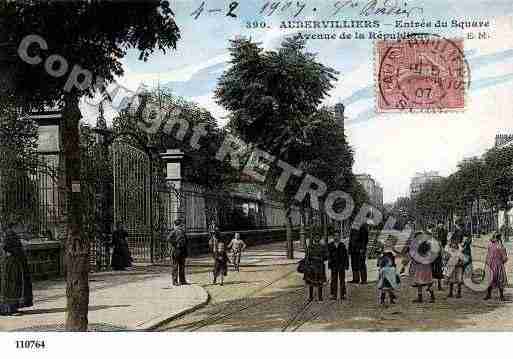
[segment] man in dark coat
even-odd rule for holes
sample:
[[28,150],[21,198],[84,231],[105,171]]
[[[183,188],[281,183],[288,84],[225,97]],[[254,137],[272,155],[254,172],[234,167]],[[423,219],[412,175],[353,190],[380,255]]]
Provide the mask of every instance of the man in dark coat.
[[458,243],[460,245],[463,243],[464,235],[463,231],[461,227],[461,224],[457,223],[455,226],[455,229],[451,237],[451,242],[453,241]]
[[181,220],[177,219],[175,222],[175,227],[168,237],[169,242],[171,251],[172,282],[174,286],[180,285],[184,285],[188,284],[185,278],[185,264],[188,253],[187,252],[187,241],[183,224]]
[[437,230],[436,233],[436,238],[442,248],[445,248],[447,244],[447,241],[448,233],[445,227],[441,221],[438,224]]
[[338,286],[340,282],[340,299],[344,301],[346,293],[345,280],[345,271],[349,269],[349,260],[347,251],[344,244],[341,242],[339,237],[335,237],[335,241],[328,245],[328,266],[331,272],[331,299],[337,300]]
[[350,231],[350,236],[349,241],[348,250],[351,260],[351,266],[353,277],[352,281],[349,283],[360,284],[360,261],[359,238],[359,230],[353,227]]
[[351,266],[353,274],[353,280],[349,283],[360,284],[367,284],[367,279],[366,256],[367,248],[369,237],[369,228],[367,223],[363,223],[359,229],[355,228],[352,228],[350,234],[349,249],[349,253],[351,257]]
[[361,265],[360,272],[361,280],[361,284],[367,284],[367,267],[366,263],[367,255],[367,248],[369,240],[369,227],[367,223],[364,223],[360,228],[359,234],[360,236],[361,253],[360,256]]

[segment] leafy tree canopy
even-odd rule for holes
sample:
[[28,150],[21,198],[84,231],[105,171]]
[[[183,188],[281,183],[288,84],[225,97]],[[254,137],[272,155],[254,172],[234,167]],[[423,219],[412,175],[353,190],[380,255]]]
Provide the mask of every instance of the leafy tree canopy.
[[[156,48],[164,51],[169,48],[175,48],[180,35],[171,10],[168,1],[151,0],[136,2],[118,2],[101,0],[57,1],[32,0],[34,1],[3,1],[0,5],[0,40],[3,55],[0,59],[0,73],[9,74],[10,82],[8,87],[3,89],[7,95],[13,95],[23,103],[56,105],[61,102],[67,93],[64,89],[71,69],[76,65],[93,73],[93,81],[100,83],[102,78],[108,82],[123,74],[121,59],[125,56],[129,49],[137,49],[141,60],[147,60]],[[32,56],[41,56],[43,63],[35,65],[28,64],[19,57],[16,52],[23,39],[29,35],[38,35],[46,41],[48,49],[42,49],[35,43],[27,51]],[[44,62],[49,56],[55,54],[60,55],[66,60],[69,67],[68,73],[60,77],[50,76],[44,69]],[[93,86],[82,89],[73,88],[72,93],[77,96],[90,95],[94,92]],[[54,62],[55,70],[60,65]]]

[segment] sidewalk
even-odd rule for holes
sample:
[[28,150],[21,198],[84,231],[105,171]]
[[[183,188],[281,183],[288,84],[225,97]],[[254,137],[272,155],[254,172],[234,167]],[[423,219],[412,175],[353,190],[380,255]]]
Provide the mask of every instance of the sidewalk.
[[[89,317],[90,331],[112,331],[149,330],[206,305],[209,298],[207,292],[199,285],[189,285],[176,287],[170,286],[170,273],[149,273],[144,270],[137,269],[133,271],[95,273],[91,275]],[[11,317],[2,317],[0,324],[0,331],[64,331],[64,324],[66,308],[65,283],[62,279],[58,281],[35,282],[34,287],[34,306],[21,311],[23,315]]]
[[[132,270],[117,272],[113,271],[90,273],[90,282],[89,331],[110,331],[151,330],[206,305],[209,300],[209,293],[202,287],[210,284],[210,276],[213,260],[210,254],[187,259],[188,272],[187,277],[191,285],[176,287],[171,286],[169,262],[155,265],[139,264]],[[63,331],[66,308],[65,283],[63,279],[34,282],[34,306],[21,310],[22,315],[11,317],[0,317],[0,331]],[[290,260],[285,257],[285,243],[279,242],[249,248],[245,251],[240,266],[247,267],[286,265],[297,263],[305,255],[297,241],[295,245],[295,259]]]

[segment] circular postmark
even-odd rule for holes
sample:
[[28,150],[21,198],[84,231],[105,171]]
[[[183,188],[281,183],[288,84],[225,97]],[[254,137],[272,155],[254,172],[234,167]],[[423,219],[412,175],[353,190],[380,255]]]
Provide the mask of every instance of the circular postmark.
[[376,44],[379,64],[377,68],[378,90],[377,99],[378,111],[440,111],[461,110],[465,109],[465,96],[470,84],[470,68],[464,54],[462,39],[447,39],[438,35],[428,34],[411,34],[407,38],[396,41],[380,41]]

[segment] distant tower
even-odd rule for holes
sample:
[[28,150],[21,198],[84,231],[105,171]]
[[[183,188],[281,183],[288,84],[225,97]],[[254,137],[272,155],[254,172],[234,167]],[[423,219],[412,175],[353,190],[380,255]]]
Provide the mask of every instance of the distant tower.
[[337,103],[334,108],[335,108],[335,115],[336,121],[344,130],[344,124],[345,116],[344,118],[345,106],[341,103]]
[[107,129],[107,124],[104,115],[103,101],[99,103],[98,116],[96,126],[98,129],[105,130]]
[[511,134],[497,134],[495,138],[495,147],[501,147],[513,141],[513,135]]
[[107,130],[107,124],[104,115],[103,100],[99,105],[98,112],[98,116],[97,118],[95,130],[96,134],[96,141],[98,144],[102,144],[102,145],[106,143],[106,138],[105,138]]

